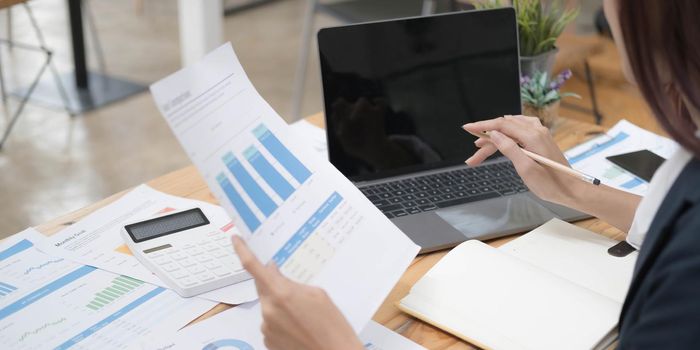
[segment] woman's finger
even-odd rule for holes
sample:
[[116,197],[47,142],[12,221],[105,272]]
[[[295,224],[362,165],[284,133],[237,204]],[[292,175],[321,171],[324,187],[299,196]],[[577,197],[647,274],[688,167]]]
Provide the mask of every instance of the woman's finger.
[[251,275],[255,279],[256,285],[260,294],[264,294],[263,291],[266,291],[269,278],[267,269],[250,250],[245,242],[238,236],[234,235],[232,238],[233,247],[243,266]]
[[534,160],[533,160],[526,155],[514,140],[500,132],[495,130],[490,133],[490,138],[493,143],[501,153],[511,160],[519,174],[523,177],[528,173],[532,171],[533,167],[537,166]]
[[490,156],[494,154],[497,150],[496,146],[493,143],[489,142],[485,144],[476,152],[469,158],[464,162],[470,166],[476,166],[480,164]]
[[509,116],[488,120],[480,121],[463,125],[463,129],[469,132],[479,134],[485,131],[499,131],[504,134],[513,139],[518,143],[524,144],[533,137],[533,127],[523,127],[522,123],[516,122],[517,118]]

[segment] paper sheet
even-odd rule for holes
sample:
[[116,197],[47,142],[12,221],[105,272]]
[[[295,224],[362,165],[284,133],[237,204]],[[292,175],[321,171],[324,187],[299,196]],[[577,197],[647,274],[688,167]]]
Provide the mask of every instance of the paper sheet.
[[644,195],[648,188],[648,183],[609,161],[605,157],[643,150],[649,150],[666,159],[670,157],[678,147],[677,143],[667,138],[658,135],[637,126],[625,120],[621,120],[605,134],[592,139],[565,152],[566,157],[573,168],[600,179],[603,184],[625,191],[639,195]]
[[274,260],[285,275],[295,280],[324,288],[357,332],[366,324],[420,249],[364,197],[360,191],[307,143],[292,132],[289,127],[262,98],[249,81],[229,43],[208,54],[201,62],[184,69],[152,85],[151,91],[158,107],[173,131],[219,201],[234,221],[251,248],[262,262]]
[[[164,333],[150,341],[142,343],[141,348],[145,350],[179,350],[191,350],[195,349],[212,350],[220,348],[228,348],[242,350],[262,350],[266,349],[263,342],[263,337],[260,331],[261,319],[258,303],[248,303],[223,312],[203,321],[187,327],[183,329],[174,335]],[[425,348],[371,320],[359,334],[360,339],[368,350],[419,350]]]
[[328,159],[328,149],[326,135],[324,130],[303,119],[290,124],[290,131],[299,139],[304,139],[319,155],[322,159]]
[[215,303],[200,299],[186,299],[169,290],[39,252],[35,244],[44,237],[33,229],[28,229],[0,243],[0,349],[122,349],[140,342],[153,335],[174,332],[213,307]]
[[[155,190],[145,185],[140,185],[116,201],[96,211],[74,224],[47,238],[39,248],[48,254],[58,256],[115,273],[124,275],[167,288],[166,284],[153,274],[133,256],[120,235],[121,228],[126,224],[151,217],[164,212],[199,207],[215,227],[233,233],[236,229],[231,223],[230,219],[221,207],[204,202],[170,195]],[[253,280],[248,280],[197,296],[209,300],[231,304],[238,304],[258,299]]]

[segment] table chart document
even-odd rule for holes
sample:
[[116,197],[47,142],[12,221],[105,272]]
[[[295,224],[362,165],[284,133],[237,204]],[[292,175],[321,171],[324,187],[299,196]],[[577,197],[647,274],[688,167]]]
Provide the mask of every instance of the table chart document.
[[0,337],[0,349],[123,349],[137,344],[145,338],[160,332],[174,332],[214,306],[213,302],[197,299],[183,299],[172,291],[137,280],[44,254],[35,247],[35,242],[44,238],[37,232],[29,229],[6,240],[0,246]]
[[292,133],[290,128],[256,91],[243,70],[230,44],[226,44],[209,54],[200,62],[176,73],[151,86],[151,91],[160,110],[176,136],[205,179],[208,185],[259,259],[265,262],[274,261],[285,275],[295,280],[320,286],[326,290],[356,330],[360,330],[371,317],[418,251],[418,247],[370,203],[361,192],[329,163],[317,154],[307,142]]

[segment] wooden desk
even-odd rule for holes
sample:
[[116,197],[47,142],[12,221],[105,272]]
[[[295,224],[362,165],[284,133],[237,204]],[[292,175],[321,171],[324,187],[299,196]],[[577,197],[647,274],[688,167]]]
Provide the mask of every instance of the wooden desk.
[[[398,282],[374,317],[375,320],[430,349],[475,349],[472,346],[438,329],[413,318],[399,311],[394,305],[407,294],[411,286],[431,268],[447,252],[445,251],[423,255],[416,258]],[[149,181],[147,184],[158,190],[174,195],[216,203],[215,199],[193,165]],[[567,149],[602,131],[601,127],[571,120],[563,119],[554,126],[555,139],[562,149]],[[80,219],[97,209],[114,201],[127,192],[123,191],[87,207],[48,222],[37,227],[40,232],[50,235]],[[623,237],[623,233],[598,219],[589,219],[577,223],[577,225],[618,240]],[[199,318],[194,323],[231,307],[227,304],[221,304]],[[317,126],[323,126],[323,118],[321,114],[316,114],[306,119]],[[498,246],[514,238],[513,236],[490,241],[492,246]]]

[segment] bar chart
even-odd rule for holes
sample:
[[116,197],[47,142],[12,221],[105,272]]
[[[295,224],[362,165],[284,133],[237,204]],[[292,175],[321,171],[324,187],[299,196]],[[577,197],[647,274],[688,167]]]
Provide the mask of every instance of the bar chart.
[[217,182],[249,230],[253,232],[260,226],[263,220],[273,214],[278,207],[285,201],[290,198],[297,188],[311,177],[312,173],[264,124],[260,124],[250,131],[254,140],[239,156],[231,152],[226,152],[221,159],[228,171],[219,173],[216,177]]
[[3,297],[18,289],[16,287],[6,283],[2,282],[0,282],[0,297]]
[[96,311],[109,304],[113,301],[141,286],[143,282],[135,279],[120,275],[111,281],[111,285],[100,291],[95,294],[93,299],[85,306],[88,308]]

